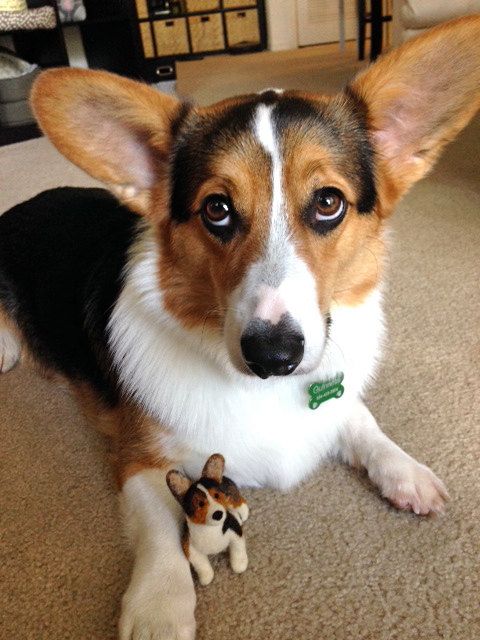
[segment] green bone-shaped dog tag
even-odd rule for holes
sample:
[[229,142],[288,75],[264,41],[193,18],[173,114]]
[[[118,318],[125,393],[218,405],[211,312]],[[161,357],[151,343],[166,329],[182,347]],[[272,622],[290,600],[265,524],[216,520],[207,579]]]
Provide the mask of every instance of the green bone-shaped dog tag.
[[344,387],[342,384],[344,377],[343,372],[339,372],[336,376],[328,380],[321,382],[315,382],[310,385],[308,391],[310,398],[308,405],[312,410],[317,409],[322,403],[327,401],[332,398],[340,398],[344,392]]

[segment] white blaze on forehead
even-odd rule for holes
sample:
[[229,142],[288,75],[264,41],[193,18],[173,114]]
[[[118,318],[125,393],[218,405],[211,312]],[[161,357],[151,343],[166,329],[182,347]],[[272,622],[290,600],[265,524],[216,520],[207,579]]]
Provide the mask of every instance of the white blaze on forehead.
[[271,159],[271,200],[269,233],[263,261],[261,277],[264,284],[276,288],[285,276],[287,263],[293,252],[293,248],[289,240],[289,231],[284,204],[284,196],[282,186],[282,160],[280,146],[272,118],[273,106],[261,104],[257,109],[255,120],[255,132],[258,140]]
[[316,281],[306,262],[299,257],[289,225],[284,192],[282,148],[280,134],[274,120],[275,104],[259,104],[256,110],[252,128],[258,142],[269,157],[271,164],[271,199],[268,211],[260,213],[267,216],[264,224],[268,228],[267,240],[260,257],[250,265],[242,281],[232,294],[226,321],[228,347],[234,361],[243,362],[240,347],[240,337],[250,322],[261,319],[277,325],[284,316],[303,333],[305,344],[305,353],[299,372],[303,366],[307,370],[318,364],[325,340],[325,325],[318,303]]
[[258,140],[269,154],[273,157],[277,152],[277,142],[275,138],[275,134],[271,117],[272,107],[262,104],[258,107],[255,122],[255,129]]
[[201,484],[197,484],[197,489],[201,490],[206,496],[209,503],[211,504],[213,501],[213,500],[210,495],[206,488],[202,485]]

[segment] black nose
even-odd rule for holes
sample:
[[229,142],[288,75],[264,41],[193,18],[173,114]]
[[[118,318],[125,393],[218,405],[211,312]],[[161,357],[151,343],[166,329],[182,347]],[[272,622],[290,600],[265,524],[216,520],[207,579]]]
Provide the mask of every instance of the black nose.
[[215,520],[221,520],[223,516],[223,512],[218,510],[212,514],[212,518]]
[[277,376],[283,376],[291,374],[297,367],[303,358],[304,350],[304,338],[301,332],[295,328],[294,324],[285,317],[275,325],[263,320],[255,320],[249,324],[241,339],[241,348],[244,359],[250,370],[258,376],[265,379],[272,375]]

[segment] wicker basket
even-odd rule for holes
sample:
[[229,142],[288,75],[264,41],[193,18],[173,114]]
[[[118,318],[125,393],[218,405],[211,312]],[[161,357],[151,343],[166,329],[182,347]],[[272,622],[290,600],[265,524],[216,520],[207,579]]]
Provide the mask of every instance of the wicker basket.
[[55,10],[53,6],[46,5],[36,8],[20,11],[0,11],[0,32],[23,30],[55,29],[57,25],[57,20]]
[[147,0],[135,0],[136,8],[138,17],[141,18],[148,18],[149,13],[148,11]]
[[250,6],[256,6],[257,4],[257,0],[223,0],[223,5],[225,9],[237,8],[241,7]]
[[258,14],[256,9],[249,9],[244,11],[231,11],[225,14],[226,19],[228,46],[231,48],[245,48],[256,45],[260,42],[260,37],[258,19]]
[[219,0],[186,0],[186,7],[188,13],[195,12],[202,12],[206,11],[215,10],[219,8]]
[[192,51],[195,53],[201,52],[223,50],[225,45],[222,20],[220,14],[216,13],[208,15],[190,16],[188,20],[190,28],[192,47]]
[[27,9],[27,4],[26,0],[0,0],[0,11],[23,11]]
[[188,53],[189,49],[186,19],[180,18],[178,19],[158,20],[153,22],[153,27],[157,51],[158,56],[168,56]]

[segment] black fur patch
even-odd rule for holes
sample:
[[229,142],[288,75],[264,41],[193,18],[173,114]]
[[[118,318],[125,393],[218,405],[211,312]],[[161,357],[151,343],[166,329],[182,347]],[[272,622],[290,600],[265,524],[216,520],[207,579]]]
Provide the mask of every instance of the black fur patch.
[[368,126],[368,109],[364,100],[350,87],[346,87],[345,92],[351,112],[357,123],[355,128],[357,139],[357,151],[359,175],[362,185],[362,196],[358,204],[358,209],[359,213],[368,213],[372,211],[376,203],[377,197],[377,193],[375,183],[375,155],[373,146],[371,142]]
[[238,536],[242,537],[243,531],[241,526],[236,518],[232,514],[227,511],[226,517],[222,527],[222,532],[225,534],[227,530],[232,529]]
[[65,375],[72,380],[90,382],[108,404],[114,404],[117,399],[116,383],[112,371],[106,331],[111,312],[120,291],[127,251],[136,233],[138,217],[121,205],[106,191],[99,189],[61,188],[46,191],[27,201],[16,206],[0,217],[0,299],[3,306],[19,325],[29,349],[44,366]]

